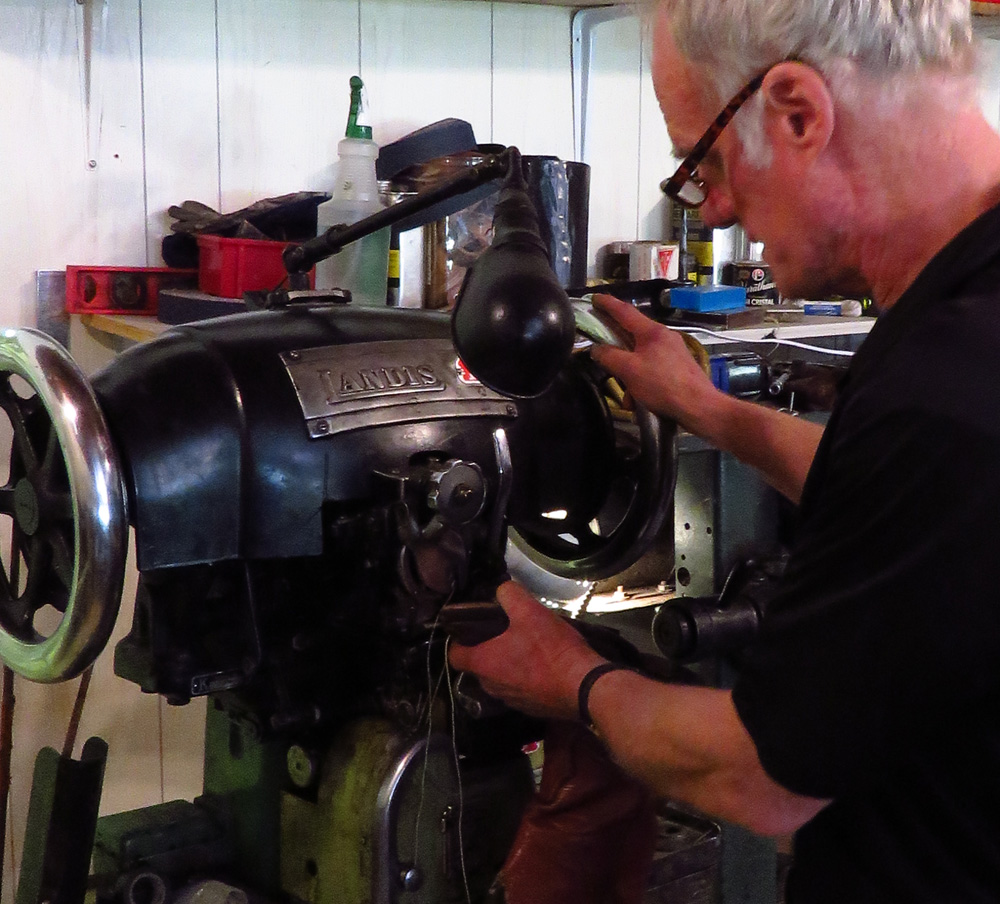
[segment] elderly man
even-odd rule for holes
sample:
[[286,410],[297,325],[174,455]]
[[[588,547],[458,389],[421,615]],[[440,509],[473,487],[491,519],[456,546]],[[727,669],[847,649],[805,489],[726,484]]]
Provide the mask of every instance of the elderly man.
[[607,665],[567,625],[511,582],[497,591],[512,623],[505,633],[474,648],[451,646],[453,666],[476,673],[487,690],[521,710],[557,719],[578,719],[580,703],[617,762],[659,793],[763,833],[796,831],[795,862],[787,893],[789,902],[995,902],[1000,899],[1000,589],[991,570],[1000,546],[1000,252],[1000,139],[978,110],[968,0],[660,0],[653,26],[653,81],[678,157],[688,156],[665,190],[719,228],[739,221],[763,251],[782,293],[793,298],[865,293],[874,297],[881,316],[856,356],[826,429],[718,393],[691,360],[678,336],[611,298],[597,304],[634,337],[634,350],[599,348],[594,355],[640,402],[760,469],[768,481],[800,506],[800,523],[788,570],[751,656],[732,691],[664,684]]

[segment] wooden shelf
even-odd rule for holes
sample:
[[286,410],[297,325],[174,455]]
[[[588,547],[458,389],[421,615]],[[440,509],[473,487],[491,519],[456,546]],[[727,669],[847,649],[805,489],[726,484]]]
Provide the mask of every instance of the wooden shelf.
[[79,319],[85,326],[103,333],[120,337],[135,342],[142,342],[154,338],[170,327],[158,321],[155,317],[132,315],[108,314],[82,314]]

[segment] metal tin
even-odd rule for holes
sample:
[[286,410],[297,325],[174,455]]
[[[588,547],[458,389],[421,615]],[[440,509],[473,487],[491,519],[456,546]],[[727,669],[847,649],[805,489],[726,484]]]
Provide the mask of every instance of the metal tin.
[[728,262],[723,265],[721,273],[721,282],[726,285],[745,287],[747,294],[747,306],[760,306],[777,304],[779,300],[779,292],[773,280],[769,266],[762,261],[741,260]]
[[629,280],[629,274],[631,243],[623,241],[616,241],[603,246],[598,253],[597,259],[598,271],[601,278],[624,282]]

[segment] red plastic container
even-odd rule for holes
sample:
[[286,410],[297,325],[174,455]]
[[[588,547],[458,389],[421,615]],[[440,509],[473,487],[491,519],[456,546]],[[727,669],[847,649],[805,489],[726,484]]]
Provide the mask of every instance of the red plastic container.
[[[219,297],[241,298],[246,291],[268,291],[276,289],[286,280],[288,275],[282,260],[282,253],[289,243],[280,241],[228,238],[212,235],[198,235],[199,257],[198,286],[202,292]],[[314,284],[314,274],[310,271],[310,285]]]

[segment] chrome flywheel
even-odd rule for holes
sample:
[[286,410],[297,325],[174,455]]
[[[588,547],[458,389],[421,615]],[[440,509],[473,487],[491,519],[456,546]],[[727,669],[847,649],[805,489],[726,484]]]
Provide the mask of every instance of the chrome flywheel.
[[123,478],[104,417],[86,377],[61,345],[42,332],[29,329],[0,330],[0,408],[8,422],[0,424],[0,438],[10,443],[9,472],[0,490],[0,660],[20,675],[38,682],[57,682],[77,675],[93,662],[106,645],[117,616],[122,593],[128,530]]

